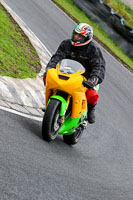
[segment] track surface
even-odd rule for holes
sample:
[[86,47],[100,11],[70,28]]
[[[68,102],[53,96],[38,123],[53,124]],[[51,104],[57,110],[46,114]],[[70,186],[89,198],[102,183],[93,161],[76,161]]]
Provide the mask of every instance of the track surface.
[[[68,146],[62,142],[62,137],[59,136],[53,143],[46,143],[41,138],[41,123],[9,113],[0,110],[0,125],[1,129],[0,134],[0,159],[1,163],[0,168],[0,192],[2,200],[8,199],[13,200],[23,199],[54,200],[82,200],[86,199],[97,200],[132,200],[133,196],[133,119],[133,75],[123,67],[103,49],[102,49],[107,65],[106,79],[101,86],[100,93],[100,99],[96,109],[97,122],[93,125],[89,125],[87,130],[77,145],[73,147]],[[51,1],[41,0],[22,0],[4,0],[31,29],[46,46],[51,53],[54,53],[59,44],[63,39],[68,38],[75,24],[54,5]]]

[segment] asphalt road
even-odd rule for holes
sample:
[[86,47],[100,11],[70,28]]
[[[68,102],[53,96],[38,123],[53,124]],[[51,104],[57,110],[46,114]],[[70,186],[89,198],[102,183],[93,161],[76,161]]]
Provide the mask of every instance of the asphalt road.
[[[87,199],[92,200],[133,200],[133,108],[133,75],[123,67],[103,49],[102,49],[107,65],[106,79],[101,86],[100,93],[100,97],[96,112],[97,122],[93,125],[89,125],[79,143],[72,148],[63,143],[61,135],[53,142],[49,144],[43,141],[41,137],[41,123],[8,113],[0,110],[0,125],[1,129],[0,134],[0,188],[1,200],[9,199],[12,200],[31,200],[35,199],[40,200],[83,200]],[[74,24],[71,20],[58,9],[54,5],[51,1],[41,0],[36,1],[34,0],[4,0],[25,22],[46,46],[52,54],[55,51],[58,45],[64,38],[68,38],[73,28]]]

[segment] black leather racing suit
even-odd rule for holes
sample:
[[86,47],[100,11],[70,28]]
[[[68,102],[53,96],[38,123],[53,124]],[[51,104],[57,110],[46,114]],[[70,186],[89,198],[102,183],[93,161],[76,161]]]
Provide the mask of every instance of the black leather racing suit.
[[70,59],[75,60],[79,62],[83,65],[86,70],[85,75],[86,78],[96,77],[100,78],[99,79],[98,83],[101,83],[103,81],[105,73],[105,61],[102,54],[100,49],[97,47],[95,43],[91,41],[89,44],[82,46],[73,46],[70,41],[71,40],[64,40],[60,45],[57,50],[56,52],[51,58],[49,62],[46,67],[46,71],[50,68],[56,68],[57,63],[63,59],[67,58]]

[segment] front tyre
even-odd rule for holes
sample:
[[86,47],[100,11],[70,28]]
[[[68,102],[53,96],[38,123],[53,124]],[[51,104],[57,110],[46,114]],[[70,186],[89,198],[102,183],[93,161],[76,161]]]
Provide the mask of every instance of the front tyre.
[[47,141],[49,142],[55,139],[58,134],[59,128],[60,130],[60,125],[58,121],[60,117],[60,101],[59,101],[55,99],[51,99],[48,105],[45,113],[44,116],[42,124],[42,138]]
[[80,127],[78,127],[75,132],[71,135],[63,135],[64,142],[70,145],[72,145],[76,144],[79,140],[83,132],[83,129]]

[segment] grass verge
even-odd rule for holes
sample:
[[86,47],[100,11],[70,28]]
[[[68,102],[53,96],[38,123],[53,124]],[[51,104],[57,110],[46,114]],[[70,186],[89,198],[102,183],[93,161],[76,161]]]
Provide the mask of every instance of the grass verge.
[[1,4],[0,5],[0,75],[4,76],[8,76],[16,78],[31,78],[36,77],[36,75],[40,70],[41,68],[40,61],[36,52],[32,45],[27,37],[12,18],[5,10]]
[[133,58],[129,58],[115,42],[111,40],[106,32],[97,24],[93,21],[82,11],[71,1],[73,0],[53,0],[53,2],[54,2],[58,5],[72,18],[77,22],[84,22],[90,24],[94,29],[94,39],[95,39],[99,42],[114,56],[123,64],[127,67],[133,70]]
[[120,16],[124,18],[125,22],[125,24],[129,25],[129,26],[133,27],[133,11],[130,7],[126,5],[122,2],[119,0],[103,0],[103,2],[110,6],[110,7],[114,9],[114,11],[118,13]]

